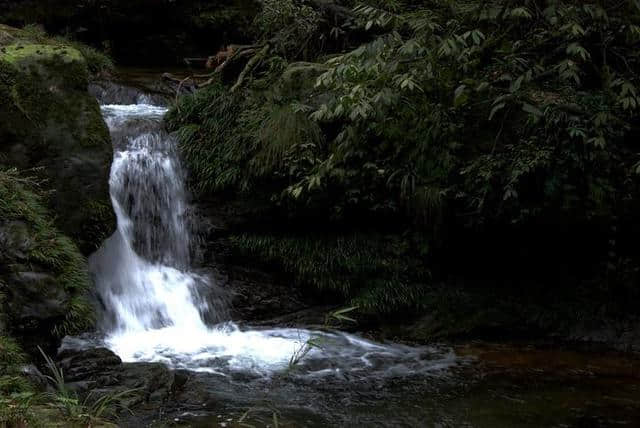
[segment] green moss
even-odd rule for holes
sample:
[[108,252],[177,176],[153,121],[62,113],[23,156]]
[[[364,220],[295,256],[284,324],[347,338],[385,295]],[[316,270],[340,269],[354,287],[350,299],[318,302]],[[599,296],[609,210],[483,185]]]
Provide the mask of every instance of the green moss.
[[[14,120],[4,122],[0,130],[13,136],[37,132],[42,135],[36,140],[47,140],[50,144],[62,139],[67,150],[69,143],[77,142],[80,147],[109,147],[109,135],[96,102],[86,92],[88,77],[85,62],[77,57],[69,62],[61,55],[50,56],[34,54],[26,56],[19,50],[21,56],[0,55],[0,91],[9,102],[0,108],[0,115]],[[57,150],[57,146],[45,148],[48,152]]]
[[4,47],[0,48],[0,59],[15,64],[34,58],[43,59],[53,59],[67,64],[76,61],[84,62],[84,58],[78,50],[67,46],[62,45],[26,44],[17,43]]
[[[62,139],[65,143],[78,141],[80,147],[110,147],[108,130],[103,120],[97,102],[86,92],[90,74],[100,72],[113,66],[109,59],[93,49],[78,43],[59,38],[55,39],[48,38],[38,27],[27,27],[21,30],[0,26],[0,94],[10,102],[0,107],[0,118],[5,119],[0,126],[0,134],[19,135],[36,132],[40,134],[36,140],[49,140],[50,144]],[[1,41],[5,39],[5,46]]]
[[[7,46],[7,55],[18,58],[32,54],[42,56],[46,55],[50,56],[63,55],[68,61],[77,60],[84,60],[91,75],[97,75],[113,71],[114,65],[111,59],[105,54],[91,47],[73,40],[59,36],[55,37],[48,36],[41,26],[29,25],[19,29],[0,24],[0,47]],[[21,49],[14,49],[20,46],[24,47]],[[13,44],[14,48],[9,47]]]

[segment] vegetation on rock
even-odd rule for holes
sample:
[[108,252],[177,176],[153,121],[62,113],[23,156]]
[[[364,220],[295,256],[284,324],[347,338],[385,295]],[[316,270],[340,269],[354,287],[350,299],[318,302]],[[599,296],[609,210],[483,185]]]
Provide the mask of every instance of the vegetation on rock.
[[[36,26],[20,30],[0,25],[0,97],[5,101],[0,106],[0,153],[5,153],[6,163],[21,169],[40,167],[39,175],[48,181],[47,187],[57,190],[49,195],[49,205],[57,214],[56,225],[72,237],[86,255],[93,251],[103,238],[113,230],[114,219],[112,213],[108,212],[95,223],[96,213],[106,213],[101,207],[110,207],[107,182],[112,153],[109,134],[95,99],[88,94],[87,87],[91,71],[106,72],[112,65],[102,54],[76,43],[70,44],[63,40],[47,38]],[[102,231],[94,231],[97,225]]]
[[[4,265],[0,272],[0,290],[4,296],[2,313],[8,315],[9,330],[21,330],[27,334],[39,334],[46,337],[50,334],[57,336],[84,331],[92,325],[92,310],[85,298],[90,282],[86,260],[72,241],[57,230],[49,213],[44,207],[31,179],[21,177],[15,170],[0,170],[0,257]],[[41,299],[60,295],[59,312],[50,314],[25,311],[29,306],[42,309],[37,296]],[[39,275],[46,276],[42,281],[35,280]],[[41,286],[50,289],[37,289]]]

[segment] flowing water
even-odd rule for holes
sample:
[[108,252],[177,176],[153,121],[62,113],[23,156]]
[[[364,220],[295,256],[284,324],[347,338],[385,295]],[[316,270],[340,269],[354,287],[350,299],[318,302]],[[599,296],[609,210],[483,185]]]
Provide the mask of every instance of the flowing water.
[[[167,411],[162,425],[182,425],[198,427],[267,426],[299,427],[303,426],[466,427],[587,427],[640,426],[640,363],[636,356],[573,352],[504,345],[410,346],[377,343],[343,332],[280,328],[265,329],[240,327],[229,319],[226,293],[199,269],[192,256],[197,247],[197,226],[185,187],[185,179],[173,138],[163,130],[162,120],[167,108],[152,104],[155,99],[127,90],[98,94],[103,101],[102,111],[113,138],[114,156],[110,180],[112,202],[118,221],[117,230],[90,259],[102,310],[100,339],[66,338],[64,347],[106,346],[128,363],[158,362],[190,374],[186,389],[165,409],[152,409],[155,415]],[[158,423],[133,417],[122,426],[139,426]]]
[[364,373],[368,376],[386,376],[407,373],[417,374],[443,371],[456,362],[451,349],[430,347],[416,348],[398,345],[382,345],[345,333],[287,329],[242,330],[228,318],[224,295],[208,278],[194,272],[190,256],[194,249],[192,210],[185,190],[184,177],[176,151],[174,139],[162,129],[161,120],[166,109],[146,104],[144,97],[141,104],[103,105],[102,110],[113,137],[115,151],[110,180],[111,198],[118,222],[117,231],[90,260],[104,312],[102,323],[106,345],[125,361],[163,362],[172,367],[222,374],[237,371],[269,376],[286,369],[293,363],[301,365],[309,376],[319,376]]

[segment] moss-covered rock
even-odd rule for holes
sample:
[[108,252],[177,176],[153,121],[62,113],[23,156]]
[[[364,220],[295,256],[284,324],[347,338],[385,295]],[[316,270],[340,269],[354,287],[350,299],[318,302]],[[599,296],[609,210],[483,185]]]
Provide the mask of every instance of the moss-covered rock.
[[114,217],[109,208],[108,177],[112,154],[109,132],[103,120],[96,100],[87,91],[89,72],[86,59],[82,52],[71,46],[51,41],[43,42],[42,36],[36,35],[37,43],[29,43],[28,34],[0,25],[0,96],[5,102],[0,103],[0,153],[4,154],[6,163],[21,169],[40,168],[37,174],[47,180],[46,187],[55,190],[49,197],[50,206],[56,214],[55,223],[62,231],[71,236],[85,254],[91,253],[114,228]]

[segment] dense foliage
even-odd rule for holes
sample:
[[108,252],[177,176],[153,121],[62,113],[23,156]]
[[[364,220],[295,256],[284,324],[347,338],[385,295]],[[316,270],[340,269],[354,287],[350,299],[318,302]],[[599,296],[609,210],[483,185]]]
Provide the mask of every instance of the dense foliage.
[[[262,57],[241,75],[233,90],[219,83],[182,100],[169,117],[170,126],[177,130],[197,188],[202,193],[235,192],[266,200],[290,221],[287,233],[254,240],[236,239],[259,256],[279,260],[284,269],[304,281],[305,264],[315,265],[337,290],[359,290],[345,295],[357,299],[372,286],[373,272],[361,272],[358,288],[343,268],[315,262],[317,245],[324,245],[323,254],[339,258],[343,245],[293,243],[291,233],[304,241],[320,230],[384,231],[403,241],[408,250],[392,264],[436,269],[435,259],[451,266],[455,248],[466,248],[465,239],[479,234],[489,240],[475,257],[488,261],[514,249],[497,247],[515,232],[557,241],[558,248],[576,250],[577,262],[594,264],[587,274],[612,287],[632,283],[639,263],[633,244],[633,213],[637,211],[640,158],[634,143],[638,133],[640,50],[640,4],[636,1],[607,2],[558,0],[464,1],[375,1],[335,4],[339,13],[328,14],[314,2],[266,2],[257,20],[261,33]],[[554,251],[544,244],[517,243],[527,249],[524,264],[544,263],[543,253]],[[409,295],[420,296],[428,275],[415,275]],[[417,303],[403,299],[371,307],[397,310]],[[390,280],[383,295],[391,297],[404,281]],[[570,229],[581,239],[564,243],[558,232]],[[311,39],[328,41],[321,46],[309,44]],[[293,252],[306,262],[291,262]],[[356,239],[348,258],[356,257]],[[441,280],[451,274],[440,267]],[[373,267],[377,256],[369,255]]]

